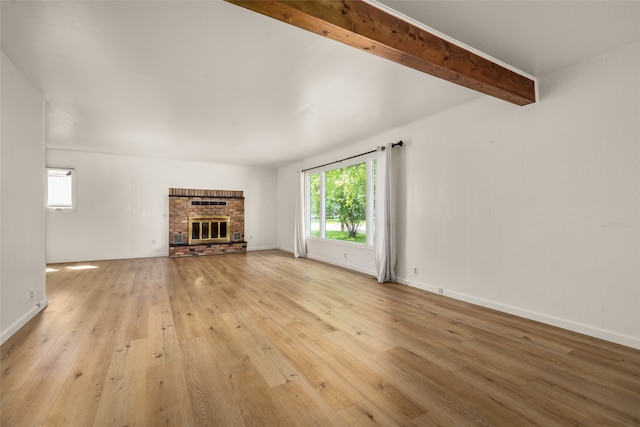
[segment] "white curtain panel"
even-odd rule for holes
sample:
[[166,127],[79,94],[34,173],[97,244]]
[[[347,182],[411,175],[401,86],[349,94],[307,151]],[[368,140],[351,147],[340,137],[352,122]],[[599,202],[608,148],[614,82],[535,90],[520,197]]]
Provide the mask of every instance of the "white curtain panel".
[[299,170],[298,175],[298,180],[296,192],[294,243],[294,256],[304,258],[307,256],[306,237],[306,231],[305,186],[305,173]]
[[396,205],[398,157],[397,151],[390,142],[386,147],[381,146],[377,148],[377,169],[376,192],[375,225],[375,256],[377,280],[381,283],[395,280],[397,222]]

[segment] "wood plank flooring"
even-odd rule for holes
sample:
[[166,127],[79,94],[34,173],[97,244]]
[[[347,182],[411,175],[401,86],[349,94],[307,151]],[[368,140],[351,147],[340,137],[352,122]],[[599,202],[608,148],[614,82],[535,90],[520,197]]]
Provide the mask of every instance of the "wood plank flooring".
[[262,251],[243,254],[174,259],[160,258],[92,262],[96,269],[70,270],[71,264],[52,265],[59,271],[47,273],[49,307],[1,346],[1,426],[343,426],[400,425],[415,426],[640,425],[640,355],[639,351],[396,284],[379,284],[371,277],[277,251]]

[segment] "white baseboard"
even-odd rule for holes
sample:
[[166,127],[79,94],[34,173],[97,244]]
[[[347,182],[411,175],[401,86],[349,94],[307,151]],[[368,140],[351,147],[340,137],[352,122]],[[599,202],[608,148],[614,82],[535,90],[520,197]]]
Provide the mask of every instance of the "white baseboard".
[[[104,256],[90,256],[80,257],[76,259],[65,259],[63,258],[47,260],[47,264],[72,263],[83,262],[104,261],[126,259],[151,258],[158,257],[168,257],[169,253],[168,249],[163,251],[140,253],[134,253]],[[247,251],[254,251],[280,249],[275,245],[273,246],[267,246],[255,247],[247,246]]]
[[323,262],[341,267],[352,270],[362,273],[371,275],[376,276],[375,270],[373,271],[346,263],[338,262],[334,260],[313,255],[307,254],[307,258]]
[[449,297],[484,307],[493,309],[527,319],[536,321],[586,335],[626,346],[640,350],[640,338],[631,336],[565,319],[534,311],[477,297],[462,293],[449,290],[403,278],[397,278],[396,282],[420,289],[438,294],[442,291],[441,295]]
[[542,313],[500,303],[471,296],[461,293],[445,291],[445,295],[460,300],[504,312],[521,317],[558,327],[586,335],[623,345],[640,350],[640,338],[630,336],[612,331],[557,317]]
[[0,337],[0,344],[4,343],[7,340],[21,328],[25,325],[32,319],[41,311],[48,306],[48,301],[46,298],[34,306],[22,316],[15,322],[6,329],[1,332]]
[[[338,262],[334,260],[313,255],[309,254],[308,253],[307,258],[348,269],[360,272],[360,273],[369,274],[376,276],[375,271],[371,271],[367,269],[357,267],[350,264]],[[276,249],[286,252],[291,253],[293,256],[294,252],[293,249],[284,247],[279,247]]]
[[264,246],[262,247],[247,247],[247,251],[254,251],[269,250],[280,249],[276,246]]
[[118,255],[98,256],[99,255],[91,256],[84,256],[72,259],[62,258],[57,258],[47,259],[46,263],[49,264],[72,263],[86,262],[87,263],[99,261],[124,260],[125,259],[151,258],[160,257],[169,257],[168,248],[166,251],[149,253],[122,254]]

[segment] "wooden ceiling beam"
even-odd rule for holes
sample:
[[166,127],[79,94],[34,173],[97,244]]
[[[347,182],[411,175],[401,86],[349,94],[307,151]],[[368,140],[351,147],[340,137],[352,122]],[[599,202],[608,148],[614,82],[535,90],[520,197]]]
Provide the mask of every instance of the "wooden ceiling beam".
[[485,94],[522,106],[535,102],[535,81],[417,26],[362,0],[226,0],[226,1],[371,53],[381,57]]

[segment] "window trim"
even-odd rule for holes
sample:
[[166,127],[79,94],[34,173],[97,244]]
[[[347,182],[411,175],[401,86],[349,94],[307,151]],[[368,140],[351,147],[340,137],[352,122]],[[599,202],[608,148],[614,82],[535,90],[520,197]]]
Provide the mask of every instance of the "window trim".
[[[305,170],[305,198],[306,216],[305,220],[306,224],[306,239],[317,240],[327,242],[332,242],[347,245],[353,245],[360,248],[373,248],[374,244],[374,209],[375,205],[373,163],[377,158],[377,152],[372,152],[346,160],[311,169]],[[365,216],[366,232],[365,243],[326,238],[326,172],[360,164],[365,162],[366,170],[366,203],[367,203]],[[320,236],[311,236],[311,196],[310,175],[320,174],[320,215],[318,219],[320,228]]]

